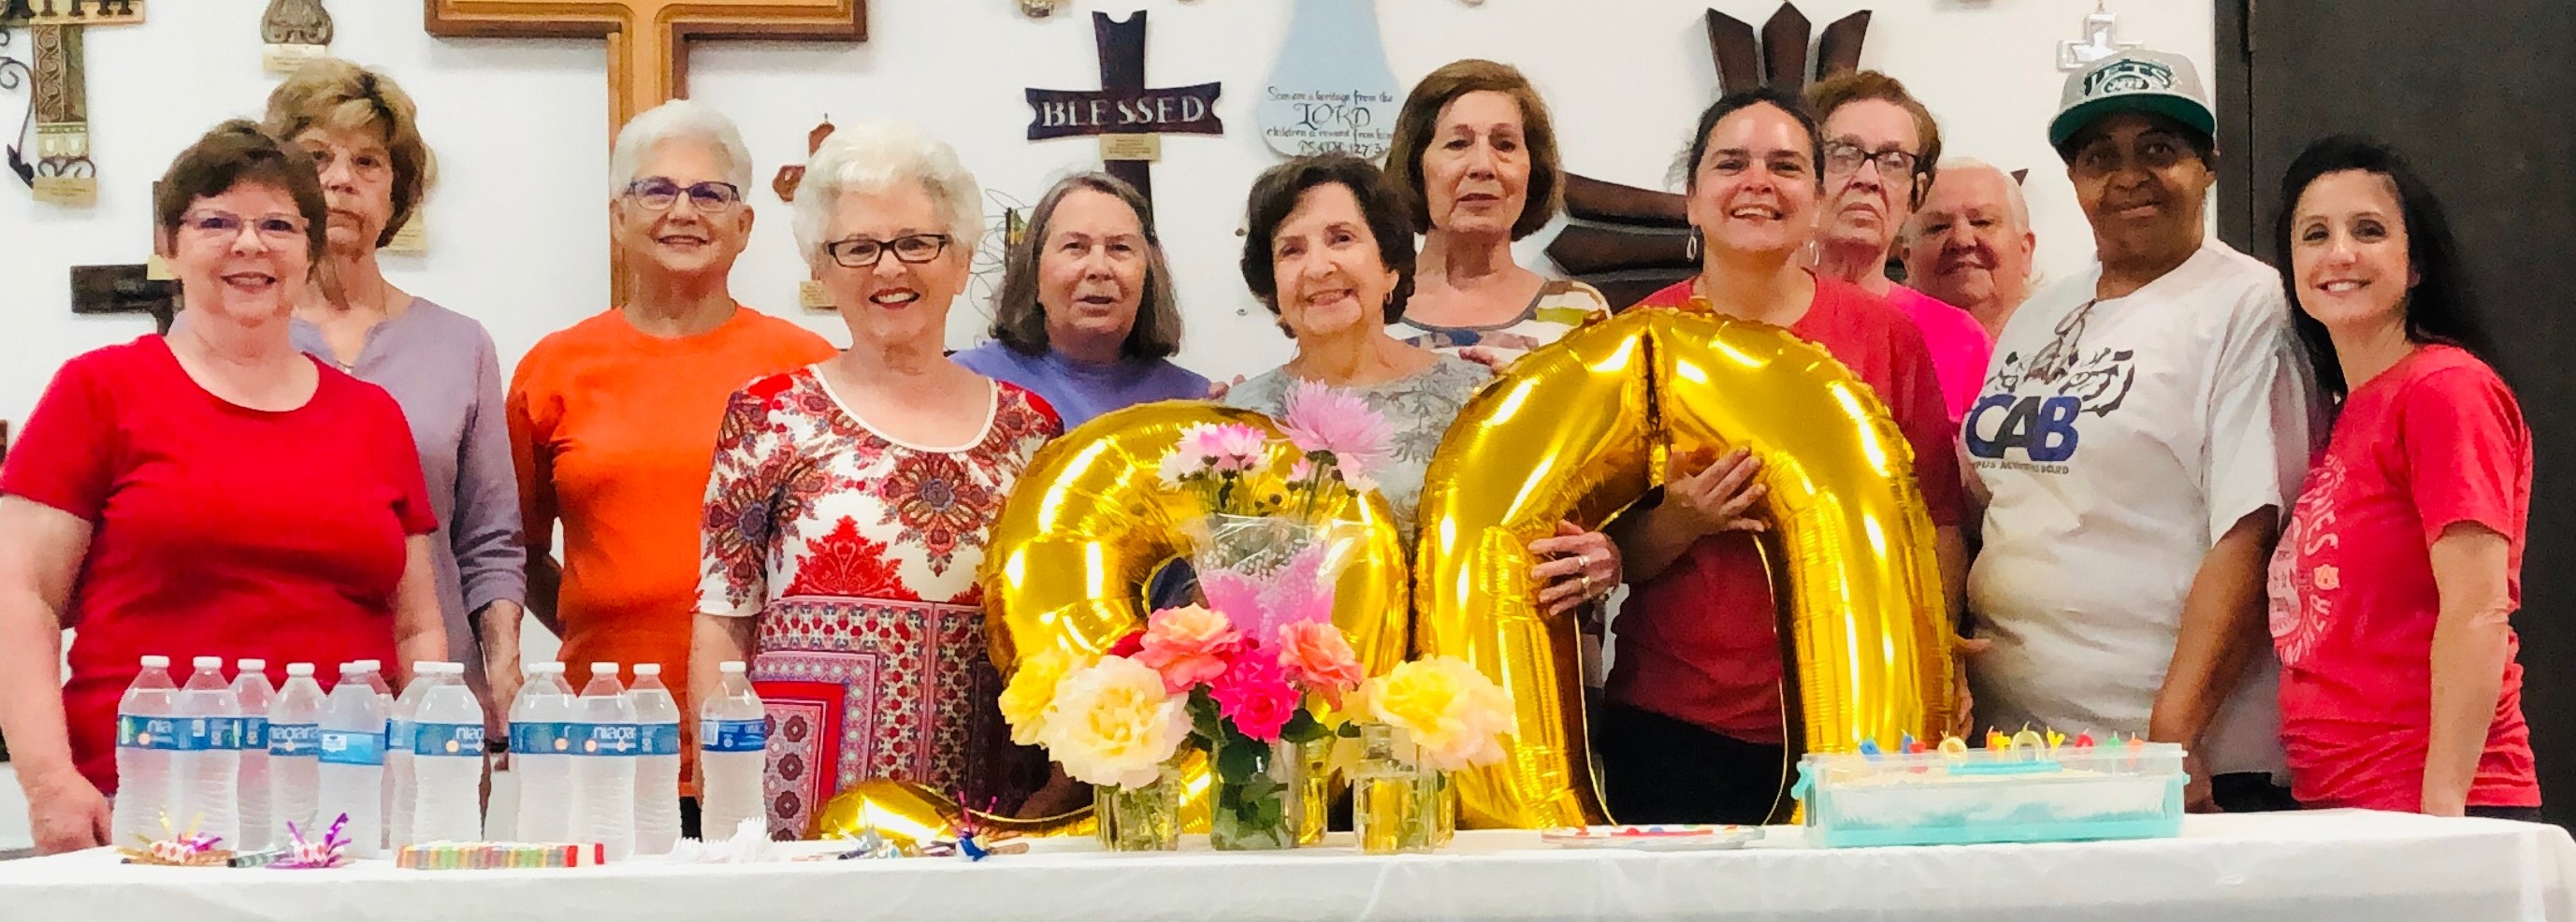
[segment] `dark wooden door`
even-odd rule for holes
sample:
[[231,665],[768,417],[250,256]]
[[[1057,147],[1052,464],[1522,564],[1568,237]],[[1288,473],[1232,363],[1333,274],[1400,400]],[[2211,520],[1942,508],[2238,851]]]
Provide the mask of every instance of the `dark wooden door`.
[[2576,373],[2567,366],[2576,349],[2576,109],[2576,4],[2563,0],[2482,0],[2476,4],[2414,0],[2218,0],[2219,62],[2214,89],[2221,115],[2219,221],[2221,236],[2247,252],[2274,260],[2273,227],[2286,165],[2309,140],[2337,132],[2362,131],[2396,144],[2413,161],[2441,200],[2463,247],[2485,327],[2499,346],[2493,360],[2517,392],[2537,442],[2535,485],[2523,571],[2523,610],[2514,617],[2526,671],[2525,700],[2549,817],[2562,825],[2576,820],[2576,607]]

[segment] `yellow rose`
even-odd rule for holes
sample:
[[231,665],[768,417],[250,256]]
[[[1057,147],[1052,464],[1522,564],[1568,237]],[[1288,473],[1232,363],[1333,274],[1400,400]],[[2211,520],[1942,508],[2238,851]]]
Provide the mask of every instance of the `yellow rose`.
[[1038,740],[1073,779],[1096,785],[1140,786],[1154,782],[1190,732],[1184,699],[1167,692],[1160,672],[1124,657],[1108,657],[1087,668],[1069,672],[1058,685]]
[[1056,697],[1059,684],[1072,667],[1072,658],[1060,649],[1050,648],[1022,660],[999,699],[999,708],[1011,729],[1011,738],[1014,745],[1035,745],[1042,730],[1048,709]]
[[1449,772],[1501,759],[1500,736],[1517,731],[1508,695],[1473,665],[1451,656],[1403,663],[1385,675],[1367,681],[1359,692],[1361,704],[1353,710],[1371,719],[1406,730],[1419,747],[1426,766]]

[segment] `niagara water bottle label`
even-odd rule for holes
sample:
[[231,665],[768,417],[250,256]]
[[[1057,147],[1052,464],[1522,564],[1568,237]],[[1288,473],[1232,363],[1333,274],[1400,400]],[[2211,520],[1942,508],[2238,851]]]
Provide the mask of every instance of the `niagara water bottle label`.
[[180,740],[175,748],[183,751],[206,751],[238,749],[240,745],[240,718],[194,717],[181,719],[178,726]]
[[383,764],[385,738],[383,734],[357,731],[323,729],[319,734],[320,761],[325,764],[374,766]]
[[569,754],[573,747],[571,725],[563,722],[513,722],[509,728],[509,750],[515,754]]
[[632,756],[640,754],[638,724],[583,724],[574,729],[580,736],[574,754],[598,756]]
[[705,750],[711,752],[765,752],[767,719],[739,720],[702,719],[700,737]]
[[268,721],[264,718],[246,717],[240,720],[241,731],[239,748],[246,752],[266,751],[269,747]]
[[117,747],[174,751],[184,749],[184,740],[177,720],[173,718],[119,714]]
[[414,724],[413,753],[417,756],[481,756],[484,750],[485,734],[481,724],[431,723]]
[[414,752],[415,746],[416,723],[408,720],[392,719],[387,722],[387,740],[386,747],[388,752]]
[[273,756],[298,757],[318,754],[320,745],[320,731],[317,724],[275,724],[266,726],[265,731],[268,752]]

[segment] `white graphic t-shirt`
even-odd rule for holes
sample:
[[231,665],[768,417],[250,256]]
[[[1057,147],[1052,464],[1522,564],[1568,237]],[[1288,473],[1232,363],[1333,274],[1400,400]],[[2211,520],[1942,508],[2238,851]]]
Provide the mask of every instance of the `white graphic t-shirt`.
[[[2179,267],[2124,298],[2095,300],[2099,266],[2034,294],[1999,336],[1981,393],[1962,424],[1970,476],[1990,499],[1983,520],[1983,546],[1969,580],[1970,606],[1993,649],[1971,663],[1979,721],[2012,732],[2022,727],[2142,734],[2174,650],[2185,596],[2208,549],[2242,517],[2268,506],[2286,516],[2322,427],[2312,376],[2295,340],[2275,270],[2213,239]],[[2277,709],[2278,665],[2267,646],[2205,733],[2198,753],[2209,772],[2283,772]]]

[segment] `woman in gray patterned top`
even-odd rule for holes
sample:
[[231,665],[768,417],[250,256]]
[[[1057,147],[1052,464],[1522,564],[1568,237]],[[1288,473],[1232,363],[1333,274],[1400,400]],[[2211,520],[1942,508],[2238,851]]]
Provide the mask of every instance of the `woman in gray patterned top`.
[[1278,416],[1299,381],[1314,381],[1352,392],[1388,419],[1394,429],[1393,452],[1378,479],[1408,546],[1416,535],[1415,516],[1428,464],[1459,409],[1492,374],[1485,366],[1436,353],[1391,337],[1386,326],[1399,320],[1413,285],[1415,250],[1404,201],[1373,164],[1343,153],[1295,158],[1261,174],[1250,193],[1241,269],[1248,285],[1296,342],[1296,354],[1284,365],[1231,388],[1226,403]]

